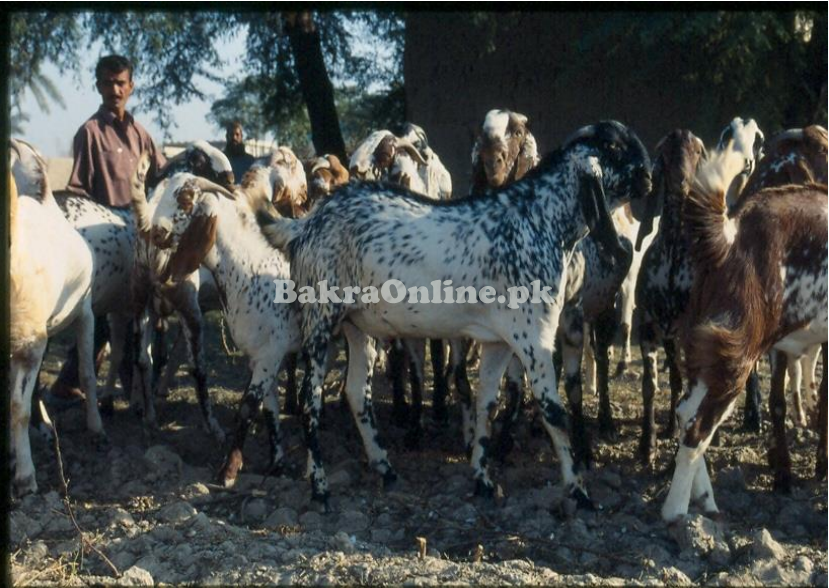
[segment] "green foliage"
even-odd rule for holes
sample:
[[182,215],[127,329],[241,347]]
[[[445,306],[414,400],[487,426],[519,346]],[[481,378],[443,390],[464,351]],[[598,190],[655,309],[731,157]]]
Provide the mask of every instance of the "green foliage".
[[[349,144],[362,139],[370,130],[402,120],[404,113],[404,96],[402,89],[403,21],[396,13],[357,11],[318,12],[314,16],[329,75],[335,88],[335,100],[345,141]],[[247,27],[246,45],[248,60],[245,75],[228,83],[224,97],[212,106],[210,119],[219,126],[238,117],[251,134],[263,136],[265,131],[272,132],[279,143],[289,145],[297,151],[309,155],[313,152],[310,139],[310,124],[303,100],[288,39],[283,30],[281,13],[246,13],[238,16],[238,23]]]
[[[163,130],[176,126],[169,113],[171,105],[206,98],[199,83],[207,79],[225,84],[226,94],[214,104],[210,118],[221,129],[226,120],[241,119],[249,135],[262,137],[269,131],[282,143],[309,143],[310,127],[294,66],[289,41],[282,28],[282,12],[160,12],[122,11],[65,13],[23,12],[12,13],[10,39],[12,104],[17,106],[15,122],[19,125],[26,121],[26,114],[18,111],[24,89],[31,88],[43,109],[49,100],[60,103],[59,93],[39,72],[44,61],[52,61],[61,69],[79,74],[79,54],[101,41],[105,53],[121,53],[133,59],[140,81],[135,91],[144,111],[151,112]],[[401,109],[403,22],[398,13],[387,11],[322,11],[314,14],[328,71],[338,95],[342,92],[348,108],[371,109],[385,103],[397,117]],[[234,35],[246,35],[246,56],[238,66],[238,74],[227,80],[218,76],[224,62],[216,49],[218,41],[230,39]],[[350,85],[365,90],[366,106],[356,107],[360,94],[347,89]]]
[[610,60],[620,52],[629,52],[641,56],[640,67],[630,73],[634,77],[648,82],[669,71],[673,82],[683,86],[688,96],[694,95],[702,129],[723,122],[738,113],[756,118],[763,128],[769,131],[816,122],[826,124],[825,106],[821,115],[821,89],[825,88],[827,63],[826,56],[827,15],[825,11],[757,12],[678,12],[667,13],[617,13],[605,15],[600,24],[585,34],[578,47],[581,60],[575,67],[599,58]]
[[81,31],[74,15],[66,13],[54,14],[23,12],[10,13],[10,39],[9,80],[12,112],[11,117],[11,129],[13,133],[22,133],[24,125],[29,119],[29,115],[21,110],[22,97],[27,89],[31,91],[39,107],[48,114],[52,102],[65,107],[62,97],[52,81],[40,71],[44,61],[52,61],[63,70],[76,71],[75,48],[81,36]]

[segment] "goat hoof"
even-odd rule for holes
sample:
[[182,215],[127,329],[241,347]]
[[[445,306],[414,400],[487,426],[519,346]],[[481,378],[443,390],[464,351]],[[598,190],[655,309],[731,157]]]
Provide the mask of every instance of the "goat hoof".
[[477,496],[488,499],[492,499],[495,495],[495,488],[491,482],[487,482],[481,479],[477,479],[474,493],[476,497]]
[[613,378],[618,378],[620,377],[627,371],[628,367],[627,362],[623,361],[620,361],[617,365]]
[[13,492],[16,497],[21,498],[29,494],[36,494],[38,489],[34,473],[21,479],[15,479],[13,482]]
[[221,468],[217,477],[217,482],[225,488],[229,488],[233,487],[238,477],[238,473],[241,469],[243,465],[242,451],[236,449],[232,449]]
[[576,503],[577,509],[587,510],[593,512],[597,510],[592,500],[587,495],[583,489],[576,487],[571,491],[570,496]]
[[323,514],[329,514],[332,512],[329,501],[330,497],[330,492],[326,491],[320,493],[312,489],[312,501],[320,505],[322,509]]
[[383,489],[386,491],[393,489],[396,485],[399,479],[397,473],[392,469],[388,469],[383,475]]

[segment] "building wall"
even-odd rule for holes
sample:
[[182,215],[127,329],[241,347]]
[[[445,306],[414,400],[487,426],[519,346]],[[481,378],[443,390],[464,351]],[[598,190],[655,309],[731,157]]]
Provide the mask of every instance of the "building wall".
[[632,81],[630,73],[647,57],[624,50],[578,68],[568,67],[580,53],[579,41],[604,23],[602,13],[542,13],[504,14],[495,19],[495,29],[478,25],[470,13],[416,12],[407,16],[404,59],[404,70],[408,119],[425,128],[431,146],[443,160],[453,177],[453,190],[456,194],[468,191],[471,164],[470,155],[475,135],[486,113],[492,108],[507,108],[527,115],[542,154],[549,152],[580,126],[604,119],[616,119],[632,127],[651,151],[661,137],[677,127],[691,128],[707,142],[730,120],[714,121],[709,127],[701,128],[699,122],[702,107],[699,100],[688,96],[671,80],[671,66],[645,80]]

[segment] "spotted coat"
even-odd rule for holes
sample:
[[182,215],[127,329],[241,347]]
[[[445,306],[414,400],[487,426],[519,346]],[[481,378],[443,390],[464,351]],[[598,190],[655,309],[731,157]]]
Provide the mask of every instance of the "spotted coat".
[[[399,279],[408,287],[428,287],[433,280],[451,280],[455,286],[494,287],[497,295],[506,295],[508,286],[531,285],[534,280],[550,288],[548,300],[511,310],[505,304],[423,305],[358,300],[354,303],[300,304],[303,346],[310,363],[303,385],[304,396],[313,404],[306,428],[313,496],[321,501],[327,497],[327,485],[318,449],[316,412],[320,402],[327,349],[334,331],[349,324],[371,337],[447,338],[460,335],[482,342],[481,389],[476,399],[476,440],[472,457],[478,493],[490,494],[495,490],[487,472],[490,420],[501,377],[513,353],[520,357],[560,460],[565,485],[582,502],[588,501],[570,449],[566,414],[556,390],[552,353],[563,300],[567,263],[577,242],[593,227],[603,235],[603,245],[616,256],[620,251],[608,210],[649,192],[650,166],[646,150],[631,131],[619,123],[605,122],[580,130],[561,148],[521,181],[479,198],[437,202],[396,187],[359,183],[345,187],[303,219],[292,221],[260,213],[260,223],[271,244],[287,251],[291,259],[291,274],[298,287],[313,286],[325,280],[328,286],[380,287],[389,279]],[[361,372],[371,374],[369,365]]]

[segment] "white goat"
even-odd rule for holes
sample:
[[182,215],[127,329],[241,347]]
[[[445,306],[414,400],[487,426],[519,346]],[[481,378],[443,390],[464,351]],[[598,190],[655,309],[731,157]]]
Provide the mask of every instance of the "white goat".
[[[92,252],[79,234],[69,225],[56,204],[48,184],[46,163],[33,147],[21,141],[11,140],[10,164],[15,180],[10,180],[9,200],[11,245],[10,250],[10,366],[12,433],[11,437],[16,463],[13,485],[18,495],[37,491],[34,465],[32,460],[28,428],[31,411],[31,399],[48,338],[73,325],[76,327],[81,387],[86,396],[86,425],[100,443],[106,438],[98,409],[93,357],[94,316],[92,309],[93,260]],[[18,197],[15,183],[20,186],[22,195]]]

